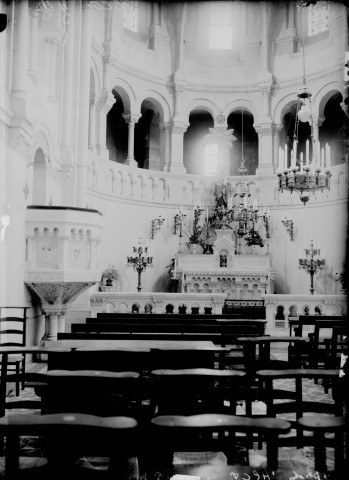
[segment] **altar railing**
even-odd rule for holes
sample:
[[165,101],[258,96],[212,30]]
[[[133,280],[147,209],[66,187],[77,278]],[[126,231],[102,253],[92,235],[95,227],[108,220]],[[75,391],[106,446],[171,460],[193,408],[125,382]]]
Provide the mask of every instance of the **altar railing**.
[[152,313],[167,313],[165,312],[172,309],[167,306],[173,306],[173,313],[179,313],[179,306],[186,306],[186,313],[197,313],[204,314],[206,309],[211,309],[211,314],[220,314],[226,298],[225,294],[210,293],[206,294],[202,293],[169,293],[165,292],[161,293],[149,292],[97,292],[90,295],[91,316],[94,317],[99,313],[106,312],[114,312],[131,313],[135,304],[141,313],[149,312],[150,305]]
[[332,315],[334,316],[347,314],[347,297],[344,295],[311,295],[289,294],[266,294],[261,296],[265,301],[267,325],[266,328],[266,333],[284,335],[288,329],[288,319],[294,317],[301,315]]

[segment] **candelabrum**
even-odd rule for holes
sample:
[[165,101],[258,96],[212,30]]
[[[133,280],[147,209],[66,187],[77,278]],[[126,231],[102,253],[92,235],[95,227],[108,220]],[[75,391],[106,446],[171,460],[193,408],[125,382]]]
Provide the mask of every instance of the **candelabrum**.
[[319,168],[313,169],[313,172],[308,164],[303,167],[301,166],[300,172],[298,166],[293,166],[289,169],[285,169],[281,172],[280,170],[277,174],[279,178],[279,191],[289,190],[291,193],[296,190],[299,194],[300,198],[304,205],[310,200],[310,193],[314,193],[317,189],[323,192],[324,188],[330,190],[330,182],[331,172],[327,168],[324,172]]
[[183,229],[186,216],[186,211],[181,207],[174,217],[174,229],[173,231],[174,235],[178,235],[179,237],[179,253],[182,253],[182,247]]
[[287,218],[287,216],[286,215],[283,221],[282,219],[282,223],[285,225],[287,233],[288,233],[291,241],[295,240],[294,239],[294,223],[292,219]]
[[164,216],[160,213],[159,213],[158,217],[152,220],[151,223],[151,239],[154,239],[155,236],[158,231],[160,231],[161,227],[163,224],[165,220]]
[[326,269],[326,261],[323,257],[322,259],[320,253],[320,248],[314,248],[314,243],[312,239],[310,242],[310,248],[304,248],[305,255],[302,258],[302,254],[300,252],[299,259],[299,268],[304,270],[310,274],[310,294],[314,295],[314,285],[313,281],[314,275],[319,270]]
[[131,255],[127,257],[127,266],[132,267],[137,271],[138,275],[138,282],[137,289],[139,293],[142,289],[141,280],[141,275],[144,270],[148,267],[152,267],[153,257],[149,251],[148,246],[144,246],[142,239],[139,239],[138,246],[133,246]]

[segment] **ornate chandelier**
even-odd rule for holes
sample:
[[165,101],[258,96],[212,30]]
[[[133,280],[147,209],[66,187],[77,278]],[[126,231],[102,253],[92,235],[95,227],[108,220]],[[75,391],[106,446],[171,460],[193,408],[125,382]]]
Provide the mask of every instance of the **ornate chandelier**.
[[[330,190],[330,179],[331,175],[330,166],[330,154],[328,146],[326,146],[326,155],[320,155],[320,145],[319,141],[315,139],[311,103],[311,93],[306,84],[305,69],[304,40],[303,43],[303,85],[297,95],[297,106],[293,139],[293,148],[291,152],[291,157],[290,166],[288,165],[287,152],[287,147],[284,152],[280,146],[279,151],[279,170],[277,171],[279,191],[282,192],[286,190],[291,192],[296,191],[304,205],[308,202],[312,193],[326,189]],[[308,122],[310,126],[310,143],[307,139],[305,146],[305,159],[302,151],[297,157],[297,151],[299,140],[298,138],[299,122],[305,123]]]

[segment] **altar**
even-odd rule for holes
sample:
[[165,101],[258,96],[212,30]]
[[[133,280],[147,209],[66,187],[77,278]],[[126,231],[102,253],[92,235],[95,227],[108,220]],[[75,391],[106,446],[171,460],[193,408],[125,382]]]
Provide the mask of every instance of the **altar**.
[[277,272],[272,270],[271,262],[272,258],[270,254],[256,254],[240,255],[236,254],[236,240],[234,231],[230,229],[216,229],[217,238],[213,245],[213,254],[177,254],[175,261],[174,276],[178,281],[178,291],[189,293],[224,293],[227,299],[238,300],[262,300],[262,295],[273,293],[273,281]]

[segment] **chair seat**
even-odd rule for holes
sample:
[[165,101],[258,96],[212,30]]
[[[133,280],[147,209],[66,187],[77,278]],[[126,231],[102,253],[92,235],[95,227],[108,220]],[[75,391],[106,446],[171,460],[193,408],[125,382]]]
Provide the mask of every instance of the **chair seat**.
[[340,430],[345,427],[345,421],[344,417],[328,417],[316,415],[317,416],[312,416],[302,417],[298,420],[299,424],[306,428],[313,430],[318,430],[331,431]]

